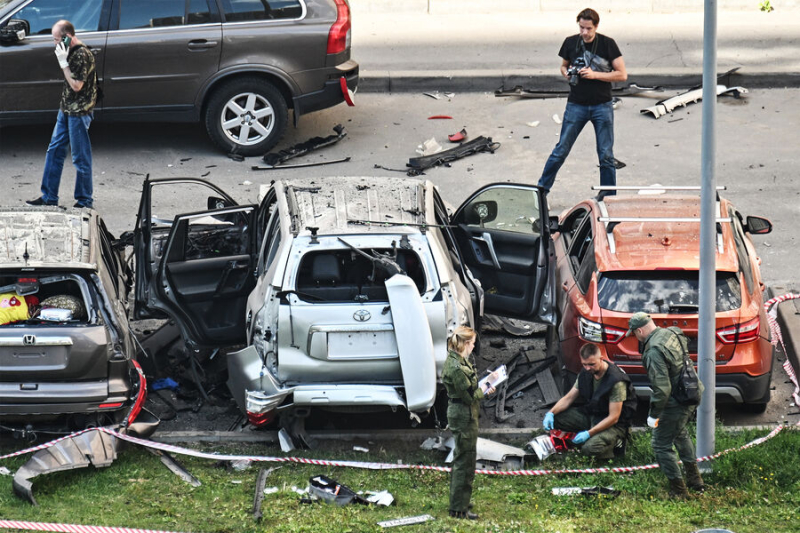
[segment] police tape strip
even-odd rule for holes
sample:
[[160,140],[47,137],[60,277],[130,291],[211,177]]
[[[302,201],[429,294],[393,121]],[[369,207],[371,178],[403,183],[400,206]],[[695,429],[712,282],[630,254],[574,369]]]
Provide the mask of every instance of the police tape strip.
[[138,529],[118,527],[93,526],[69,524],[31,522],[0,519],[0,529],[13,529],[70,533],[176,533],[174,532]]
[[[790,360],[783,339],[781,330],[777,320],[777,305],[785,301],[795,299],[800,299],[800,294],[789,293],[770,299],[764,305],[770,329],[772,346],[776,346],[779,344],[787,356],[782,366],[795,387],[792,396],[796,406],[800,407],[800,384]],[[797,424],[800,425],[800,420]]]
[[[356,461],[341,461],[296,457],[254,456],[208,453],[126,435],[107,428],[100,427],[87,429],[38,446],[1,456],[0,460],[18,456],[54,446],[65,439],[74,437],[89,431],[100,431],[125,441],[142,446],[176,454],[212,460],[292,463],[377,470],[386,470],[409,469],[449,472],[451,467],[427,465],[414,465]],[[488,475],[511,476],[534,476],[568,474],[625,473],[658,468],[657,464],[635,466],[605,467],[581,469],[529,470],[503,471],[479,469],[476,473]],[[779,425],[768,434],[737,448],[730,448],[709,456],[698,458],[698,462],[708,461],[730,453],[743,450],[763,443],[777,435],[785,426]]]

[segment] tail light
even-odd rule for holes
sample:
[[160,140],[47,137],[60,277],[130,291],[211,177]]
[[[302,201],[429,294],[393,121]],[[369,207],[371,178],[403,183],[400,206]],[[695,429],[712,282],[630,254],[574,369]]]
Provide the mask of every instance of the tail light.
[[626,330],[620,329],[590,321],[580,316],[579,323],[579,328],[580,336],[586,340],[595,343],[617,344],[625,338]]
[[351,25],[350,10],[346,0],[334,0],[337,10],[337,19],[331,27],[328,37],[327,50],[327,54],[337,54],[346,50],[350,45],[350,33]]
[[719,340],[722,344],[727,345],[738,343],[752,342],[759,337],[760,329],[760,319],[757,317],[744,323],[718,329],[716,335]]
[[275,411],[270,411],[266,413],[258,414],[247,411],[249,412],[246,413],[248,421],[255,427],[260,427],[269,424],[275,417]]

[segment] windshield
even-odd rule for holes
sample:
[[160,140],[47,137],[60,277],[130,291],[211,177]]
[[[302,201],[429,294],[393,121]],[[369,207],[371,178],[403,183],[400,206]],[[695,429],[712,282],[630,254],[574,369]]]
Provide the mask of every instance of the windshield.
[[[598,283],[598,298],[600,307],[608,310],[629,313],[641,311],[648,313],[663,314],[661,313],[688,314],[697,313],[699,308],[698,271],[673,271],[667,272],[651,271],[649,272],[625,272],[605,273],[600,276]],[[736,310],[741,307],[741,292],[737,274],[729,272],[717,272],[716,283],[716,312]]]

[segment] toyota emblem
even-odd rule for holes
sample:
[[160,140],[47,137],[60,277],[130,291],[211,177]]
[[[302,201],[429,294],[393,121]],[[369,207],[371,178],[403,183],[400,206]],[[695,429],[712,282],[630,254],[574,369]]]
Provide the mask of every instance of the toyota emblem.
[[370,312],[364,309],[362,309],[357,311],[353,314],[353,318],[357,321],[360,322],[364,322],[368,321],[371,317],[371,316]]

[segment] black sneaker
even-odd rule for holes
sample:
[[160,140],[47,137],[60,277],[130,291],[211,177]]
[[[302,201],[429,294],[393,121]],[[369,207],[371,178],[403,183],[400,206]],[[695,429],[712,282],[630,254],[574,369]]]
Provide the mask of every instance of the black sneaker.
[[92,207],[88,205],[80,202],[76,202],[73,206],[73,208],[90,208]]
[[57,202],[49,202],[45,201],[43,197],[40,197],[33,200],[28,200],[27,199],[26,204],[33,206],[58,206]]
[[456,511],[450,510],[449,513],[450,517],[461,519],[477,520],[479,517],[478,515],[469,511]]

